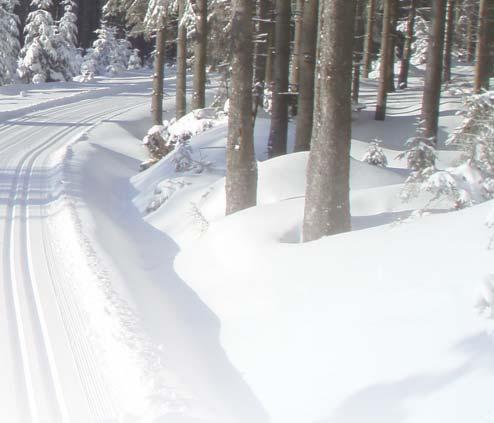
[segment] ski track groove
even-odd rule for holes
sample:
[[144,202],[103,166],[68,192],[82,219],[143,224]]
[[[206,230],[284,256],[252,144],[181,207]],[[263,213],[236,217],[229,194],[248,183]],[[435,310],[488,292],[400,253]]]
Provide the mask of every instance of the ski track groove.
[[[24,154],[18,162],[9,192],[4,239],[4,288],[6,295],[8,310],[14,321],[9,326],[14,339],[14,355],[20,362],[15,363],[18,372],[22,374],[22,382],[15,388],[21,399],[27,397],[27,401],[23,401],[31,421],[35,423],[40,421],[39,410],[33,383],[33,365],[30,361],[26,335],[26,322],[30,322],[34,327],[35,348],[38,356],[45,364],[45,379],[51,395],[47,393],[50,411],[55,421],[70,422],[69,412],[66,407],[47,327],[39,294],[39,289],[34,273],[31,249],[29,215],[29,190],[36,161],[40,158],[42,154],[66,139],[67,135],[81,131],[80,126],[95,121],[88,129],[100,123],[102,119],[116,116],[141,105],[145,102],[139,102],[125,109],[119,107],[89,116],[76,122],[79,126],[67,127],[56,132],[47,140],[43,140]],[[57,301],[56,305],[64,327],[90,408],[95,421],[101,421],[114,411],[110,400],[99,372],[94,370],[94,353],[84,334],[83,314],[74,299],[66,291],[58,270],[53,265],[56,261],[52,244],[46,246],[50,236],[43,236],[43,247],[48,261],[47,266],[52,277],[51,284]],[[37,131],[29,128],[20,133],[16,132],[17,141],[0,147],[0,152],[3,153],[27,141],[20,135],[28,134],[31,138],[44,130],[42,125]],[[94,100],[87,100],[79,107],[71,107],[69,112],[62,115],[57,114],[54,122],[103,101],[104,97]],[[25,299],[31,311],[27,317],[23,315],[21,304],[21,291],[25,293]],[[16,258],[18,242],[20,246],[20,273]],[[42,224],[43,235],[48,235],[45,227]],[[44,112],[48,114],[57,110],[48,109]],[[15,122],[10,125],[15,133]],[[22,261],[22,257],[27,257],[27,262]],[[20,239],[15,238],[19,231]],[[29,121],[29,117],[20,121]]]

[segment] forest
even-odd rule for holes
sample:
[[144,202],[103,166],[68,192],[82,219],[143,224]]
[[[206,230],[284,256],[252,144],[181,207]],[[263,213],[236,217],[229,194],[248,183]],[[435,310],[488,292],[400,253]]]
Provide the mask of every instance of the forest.
[[362,423],[494,422],[491,394],[494,387],[494,89],[494,0],[0,0],[0,376],[0,421],[8,423]]

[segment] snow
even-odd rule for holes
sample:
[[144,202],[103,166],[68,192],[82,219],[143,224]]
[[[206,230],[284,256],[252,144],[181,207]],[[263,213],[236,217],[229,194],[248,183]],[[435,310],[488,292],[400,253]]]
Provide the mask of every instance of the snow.
[[[178,149],[142,173],[137,170],[148,154],[140,141],[152,125],[149,116],[150,75],[144,71],[130,71],[117,77],[96,77],[94,81],[0,87],[1,163],[5,180],[2,227],[6,236],[0,261],[4,270],[0,306],[0,362],[4,363],[0,385],[0,421],[26,421],[228,423],[250,422],[409,423],[487,421],[493,420],[494,356],[494,299],[492,231],[494,201],[455,211],[442,204],[418,214],[429,198],[422,195],[404,204],[399,197],[408,174],[405,160],[396,158],[414,131],[421,98],[420,79],[411,77],[409,89],[389,95],[389,117],[383,123],[372,120],[376,82],[362,81],[362,102],[367,104],[353,124],[351,172],[352,232],[300,244],[308,153],[295,153],[266,161],[269,121],[259,115],[255,128],[256,155],[259,162],[258,206],[225,217],[224,179],[227,120],[210,110],[190,115],[166,129],[178,136],[190,131],[190,158],[195,165],[177,172]],[[460,154],[444,141],[459,122],[460,97],[453,89],[442,98],[439,167],[447,170]],[[375,167],[362,161],[370,142],[379,139],[389,167]],[[463,84],[470,69],[456,68],[454,87]],[[167,93],[164,119],[172,120],[174,97]],[[293,147],[294,125],[290,123],[289,149]],[[465,166],[460,176],[476,177]]]

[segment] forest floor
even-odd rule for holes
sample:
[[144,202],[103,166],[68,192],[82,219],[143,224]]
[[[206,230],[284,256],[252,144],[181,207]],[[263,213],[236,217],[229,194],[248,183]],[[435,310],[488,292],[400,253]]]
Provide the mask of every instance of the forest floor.
[[[203,122],[190,114],[177,131],[209,126],[213,128],[191,138],[192,166],[186,171],[176,171],[177,152],[142,173],[137,172],[147,153],[140,141],[149,127],[150,72],[132,72],[116,78],[99,78],[90,83],[0,87],[0,199],[2,236],[0,310],[0,421],[9,423],[196,422],[274,422],[381,423],[494,422],[492,395],[494,388],[494,322],[475,308],[480,296],[494,304],[492,230],[485,224],[494,209],[491,201],[456,212],[442,203],[422,214],[413,213],[428,202],[425,196],[404,204],[399,195],[408,174],[405,161],[395,158],[415,131],[421,100],[420,69],[416,69],[409,88],[390,95],[386,121],[373,121],[377,82],[363,81],[361,100],[367,106],[353,122],[351,185],[352,232],[304,244],[300,243],[307,152],[266,160],[268,121],[264,115],[256,121],[256,152],[259,162],[258,206],[225,218],[224,184],[227,119],[221,115]],[[460,154],[444,142],[461,120],[457,113],[472,75],[470,67],[457,67],[441,101],[438,167],[451,166]],[[370,142],[378,138],[389,161],[385,169],[361,162]],[[166,80],[165,115],[173,116],[174,78]],[[290,146],[294,127],[290,124]]]

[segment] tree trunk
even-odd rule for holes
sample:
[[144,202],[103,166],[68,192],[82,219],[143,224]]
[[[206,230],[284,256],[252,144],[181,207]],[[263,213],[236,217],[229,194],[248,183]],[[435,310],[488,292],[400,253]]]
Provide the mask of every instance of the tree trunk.
[[362,76],[364,78],[368,78],[369,73],[371,69],[372,60],[373,38],[373,34],[375,23],[375,16],[376,0],[369,0],[369,3],[367,11],[367,22],[365,43],[364,50],[364,54]]
[[277,0],[276,3],[275,48],[276,52],[274,64],[274,76],[275,78],[270,132],[268,144],[268,155],[270,158],[281,155],[286,154],[287,150],[288,107],[289,100],[288,91],[289,62],[290,52],[290,28],[291,6],[290,1],[284,0]]
[[187,54],[186,39],[187,33],[186,27],[182,22],[185,9],[185,0],[179,0],[178,5],[179,9],[177,35],[177,66],[176,89],[176,119],[178,120],[186,114],[186,62]]
[[351,227],[350,217],[349,184],[351,127],[351,86],[353,31],[353,2],[346,0],[321,0],[319,33],[321,38],[319,44],[317,71],[318,75],[315,104],[313,139],[307,169],[307,185],[303,229],[303,240],[310,241],[325,236],[348,231]]
[[294,45],[292,55],[290,83],[290,90],[293,94],[290,99],[292,114],[293,116],[297,114],[297,94],[299,91],[299,78],[300,71],[299,67],[300,55],[302,32],[302,19],[305,0],[297,0],[296,7],[294,14],[295,22]]
[[480,93],[482,89],[489,90],[490,64],[490,41],[489,31],[492,31],[492,8],[493,10],[492,0],[480,0],[479,15],[477,39],[476,60],[474,86],[474,93]]
[[207,38],[208,34],[207,25],[207,0],[193,0],[193,4],[195,5],[196,19],[196,30],[194,50],[194,67],[193,90],[193,94],[192,105],[193,109],[205,108],[205,96],[206,74],[207,44]]
[[391,41],[391,9],[393,5],[393,0],[384,0],[383,21],[383,28],[381,42],[381,54],[380,73],[378,93],[375,116],[375,120],[385,120],[388,87],[389,79],[389,68],[391,61],[390,49]]
[[266,67],[268,48],[268,41],[270,28],[271,24],[266,21],[269,19],[269,0],[259,0],[257,30],[255,48],[255,60],[254,79],[256,86],[256,92],[254,110],[255,108],[255,116],[257,113],[257,109],[262,105],[265,85]]
[[451,69],[453,41],[455,22],[455,0],[447,0],[446,25],[444,46],[443,71],[443,76],[442,78],[444,82],[449,82],[451,79]]
[[437,144],[437,139],[439,112],[441,89],[441,82],[444,46],[445,16],[446,0],[435,0],[432,4],[432,23],[431,32],[429,37],[427,61],[422,104],[422,110],[421,117],[422,123],[419,129],[421,135],[432,139],[433,144]]
[[352,91],[352,101],[357,104],[359,99],[360,81],[361,63],[363,55],[364,37],[364,12],[365,0],[357,0],[355,6],[355,27],[354,56],[353,72]]
[[296,130],[295,151],[306,151],[310,150],[313,119],[314,97],[314,75],[316,59],[317,33],[314,29],[318,24],[318,14],[319,0],[306,0],[303,13],[303,25],[301,45],[301,53],[299,63],[300,70],[297,123]]
[[389,54],[389,65],[387,68],[387,89],[388,93],[395,91],[394,78],[395,74],[394,70],[395,56],[395,50],[397,43],[397,26],[399,11],[399,0],[392,0],[390,22],[390,42],[388,56]]
[[163,110],[164,66],[166,36],[165,35],[165,28],[163,24],[162,27],[157,31],[156,38],[156,45],[155,68],[153,79],[152,108],[152,119],[153,125],[163,125]]
[[274,8],[272,0],[268,0],[269,9],[267,13],[270,21],[268,24],[267,49],[266,66],[265,80],[265,84],[271,87],[273,80],[274,74],[273,70],[274,66],[275,50],[275,35]]
[[403,52],[401,60],[400,69],[398,80],[398,86],[403,89],[408,86],[408,78],[410,63],[412,48],[414,30],[416,11],[417,0],[410,0],[410,4],[408,13],[407,24],[407,28],[404,45]]
[[477,25],[478,17],[477,13],[478,9],[476,0],[468,0],[467,8],[468,12],[467,33],[467,45],[466,60],[468,64],[473,62],[476,49],[476,41]]
[[232,9],[232,44],[233,50],[231,88],[229,117],[227,151],[226,196],[226,215],[256,205],[257,179],[257,166],[254,153],[253,132],[253,122],[251,117],[252,97],[252,82],[253,72],[252,55],[253,51],[252,38],[252,0],[233,0]]

